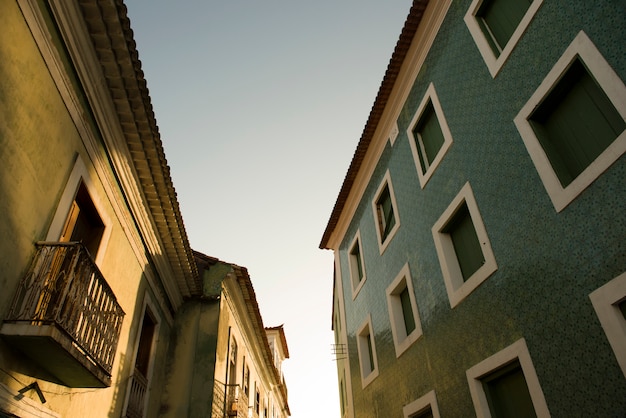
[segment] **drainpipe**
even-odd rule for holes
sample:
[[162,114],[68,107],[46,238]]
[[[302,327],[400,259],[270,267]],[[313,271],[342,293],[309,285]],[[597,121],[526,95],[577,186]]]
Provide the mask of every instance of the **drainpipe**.
[[228,395],[227,391],[228,385],[229,372],[230,352],[231,327],[229,325],[228,330],[227,348],[226,365],[226,370],[224,388],[224,401],[223,410],[224,418],[226,418],[227,414],[227,409]]

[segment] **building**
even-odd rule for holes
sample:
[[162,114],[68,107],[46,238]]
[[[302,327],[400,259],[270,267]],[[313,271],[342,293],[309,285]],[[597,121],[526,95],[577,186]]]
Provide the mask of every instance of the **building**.
[[[234,339],[224,335],[230,328],[250,359],[237,364],[236,372],[243,375],[243,365],[248,364],[264,402],[281,418],[289,414],[284,381],[275,365],[246,269],[215,261],[228,276],[207,290],[206,257],[195,254],[190,248],[124,4],[121,0],[3,0],[0,13],[0,139],[0,330],[0,417],[147,417],[167,415],[168,408],[191,411],[212,406],[214,389],[221,382],[222,400],[228,384],[234,394],[241,380],[224,374],[228,356],[239,359],[227,351]],[[213,342],[189,351],[194,357],[170,357],[188,348],[183,337],[192,334]],[[195,330],[180,321],[189,316],[202,321]],[[223,403],[214,417],[224,417],[227,407]],[[259,410],[244,416],[270,416]],[[179,380],[184,361],[188,375]],[[219,331],[209,326],[219,322]]]
[[414,0],[319,246],[335,253],[333,321],[342,417],[623,416],[626,408],[626,253],[623,246],[626,235],[626,54],[626,8],[611,1],[536,0],[522,1],[486,0],[434,1]]
[[167,357],[166,374],[170,377],[163,394],[159,416],[166,417],[196,416],[252,418],[285,418],[290,416],[286,386],[281,370],[282,361],[289,355],[283,327],[268,328],[264,327],[250,278],[245,268],[196,252],[197,265],[203,282],[203,296],[185,303],[177,317],[174,329],[176,343]]

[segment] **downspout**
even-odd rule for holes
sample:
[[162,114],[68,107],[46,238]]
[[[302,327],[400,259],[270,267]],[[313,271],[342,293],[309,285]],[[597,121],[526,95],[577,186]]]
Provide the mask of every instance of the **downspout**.
[[228,385],[230,358],[230,350],[231,330],[231,326],[229,326],[228,329],[227,349],[226,364],[226,368],[224,388],[224,398],[223,405],[224,417],[226,417],[227,411],[227,402],[228,392],[227,394]]

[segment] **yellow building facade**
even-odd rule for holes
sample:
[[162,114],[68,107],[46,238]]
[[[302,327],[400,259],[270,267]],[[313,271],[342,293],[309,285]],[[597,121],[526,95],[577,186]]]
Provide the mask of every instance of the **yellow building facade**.
[[[223,307],[218,296],[215,313],[197,317],[215,340],[212,353],[187,350],[190,376],[180,387],[171,355],[185,352],[181,318],[206,301],[205,282],[189,245],[124,4],[114,0],[3,0],[0,5],[0,125],[0,346],[0,417],[144,417],[165,415],[172,404],[194,416],[193,397],[212,392],[214,376],[198,375],[204,371],[225,369],[229,339],[219,333],[229,327],[221,323],[219,330],[208,327],[210,323],[220,324]],[[262,361],[256,370],[268,394],[280,387],[270,362]],[[266,334],[247,327],[241,333],[254,332],[253,346],[258,358],[271,357]],[[286,395],[273,401],[288,411]],[[229,282],[219,282],[217,296]],[[211,408],[211,397],[204,401]]]

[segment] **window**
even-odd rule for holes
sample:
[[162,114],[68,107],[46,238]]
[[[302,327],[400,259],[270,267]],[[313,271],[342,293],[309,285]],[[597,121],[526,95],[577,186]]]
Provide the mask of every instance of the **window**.
[[129,384],[127,389],[125,409],[123,416],[132,416],[141,417],[145,416],[149,397],[150,383],[154,361],[154,355],[159,327],[159,323],[155,314],[155,307],[151,299],[146,294],[146,299],[144,300],[143,311],[139,324],[138,334],[136,342],[136,351],[135,356],[134,371],[129,380]]
[[594,308],[619,364],[624,375],[626,378],[626,273],[622,273],[621,275],[613,279],[589,295]]
[[390,285],[386,289],[388,308],[390,317],[392,332],[396,355],[398,358],[412,344],[421,336],[422,332],[420,321],[412,285],[412,281],[410,273],[409,265],[406,263],[401,271]]
[[111,233],[111,222],[107,216],[105,208],[96,191],[96,184],[92,179],[81,157],[77,157],[76,161],[67,182],[46,237],[46,241],[82,241],[93,259],[99,264],[104,256],[104,251]]
[[515,122],[533,162],[557,212],[561,211],[626,151],[626,103],[623,99],[626,95],[626,87],[592,43],[584,32],[580,32],[516,117]]
[[376,224],[376,228],[380,253],[381,255],[397,231],[400,225],[395,197],[392,186],[389,172],[387,172],[383,180],[376,193],[376,196],[373,202],[373,207]]
[[349,256],[349,266],[352,285],[352,295],[354,300],[364,283],[366,278],[365,273],[365,268],[362,253],[362,249],[360,235],[360,231],[358,231],[350,247]]
[[543,0],[473,0],[464,18],[466,24],[492,76],[495,77],[513,50],[527,28],[540,6]]
[[256,382],[255,383],[255,392],[254,409],[257,415],[258,413],[259,415],[260,407],[260,394],[259,389]]
[[403,407],[403,418],[439,418],[440,416],[436,399],[435,390],[429,392],[425,395],[418,399]]
[[248,396],[249,398],[249,390],[250,376],[250,372],[249,368],[245,362],[245,357],[244,359],[243,378],[242,382],[243,386],[243,390],[247,398]]
[[374,378],[378,376],[378,370],[374,335],[372,329],[371,314],[366,321],[360,326],[357,336],[357,348],[361,372],[361,379],[363,388],[369,384]]
[[424,97],[413,119],[409,125],[407,132],[416,167],[421,187],[424,188],[426,184],[450,147],[452,143],[452,137],[433,84],[431,83],[428,88]]
[[230,347],[229,365],[228,378],[228,384],[231,385],[237,384],[237,361],[238,349],[236,340],[233,338],[231,338]]
[[432,228],[433,236],[451,306],[454,307],[466,297],[488,277],[497,270],[497,266],[490,242],[476,202],[470,184],[466,183],[459,193]]
[[543,417],[550,416],[525,340],[520,339],[508,347],[469,369],[466,374],[469,382],[471,396],[478,416],[495,418],[502,417],[510,418]]

